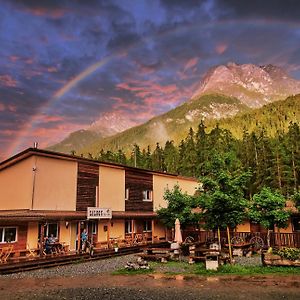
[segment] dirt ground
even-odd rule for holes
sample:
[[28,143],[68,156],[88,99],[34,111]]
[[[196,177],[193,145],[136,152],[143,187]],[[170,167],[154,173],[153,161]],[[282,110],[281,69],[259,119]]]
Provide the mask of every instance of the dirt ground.
[[300,276],[253,276],[249,277],[241,276],[223,276],[217,277],[185,276],[179,275],[169,276],[157,274],[151,275],[121,275],[98,274],[90,276],[52,277],[46,278],[23,278],[19,279],[11,278],[0,278],[0,300],[20,299],[24,300],[29,299],[123,299],[162,299],[183,300],[206,299],[300,299]]

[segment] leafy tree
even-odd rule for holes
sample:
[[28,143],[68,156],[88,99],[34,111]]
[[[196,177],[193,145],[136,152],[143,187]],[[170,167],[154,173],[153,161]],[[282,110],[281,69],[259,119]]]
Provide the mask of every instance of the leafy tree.
[[[251,175],[251,172],[231,172],[230,160],[228,161],[220,156],[215,155],[211,162],[211,169],[209,174],[201,178],[202,184],[200,188],[200,195],[198,198],[198,204],[202,211],[201,218],[205,223],[204,225],[207,229],[218,230],[219,245],[220,243],[220,237],[219,230],[227,228],[228,240],[230,246],[230,235],[229,228],[234,228],[245,220],[246,216],[247,201],[244,196],[246,185]],[[230,249],[230,256],[232,259],[231,250],[231,246]]]
[[285,228],[289,219],[291,212],[285,209],[286,199],[278,192],[274,192],[268,187],[264,187],[259,193],[255,194],[250,202],[250,205],[248,214],[250,219],[260,224],[265,227],[268,231],[268,248],[270,245],[270,230],[273,230],[275,225],[280,231],[280,228]]
[[182,228],[184,228],[188,225],[199,224],[199,214],[192,212],[192,209],[196,207],[197,205],[193,196],[188,195],[187,193],[183,193],[179,186],[175,185],[173,190],[167,190],[164,195],[164,198],[167,203],[167,208],[161,208],[157,211],[158,217],[167,228],[171,228],[175,226],[174,225],[176,218],[178,218],[180,222]]

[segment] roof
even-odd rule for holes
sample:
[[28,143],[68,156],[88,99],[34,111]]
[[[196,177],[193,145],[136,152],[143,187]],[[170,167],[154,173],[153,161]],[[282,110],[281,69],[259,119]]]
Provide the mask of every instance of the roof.
[[165,172],[143,169],[120,164],[100,161],[86,158],[79,156],[71,155],[63,153],[47,150],[35,148],[28,148],[23,151],[1,162],[0,163],[0,171],[13,165],[27,158],[35,155],[44,157],[53,158],[72,161],[87,163],[94,164],[92,165],[106,166],[114,168],[118,168],[126,170],[133,170],[137,171],[146,172],[150,174],[155,174],[183,179],[193,181],[199,181],[195,178],[182,176],[175,174]]
[[[30,210],[25,209],[23,210],[4,210],[0,211],[0,222],[3,221],[7,222],[24,221],[26,222],[31,221],[38,221],[59,220],[68,220],[66,221],[75,220],[87,220],[87,211],[64,211]],[[142,219],[147,218],[154,218],[158,215],[154,212],[150,212],[120,211],[112,211],[112,219],[140,218]]]

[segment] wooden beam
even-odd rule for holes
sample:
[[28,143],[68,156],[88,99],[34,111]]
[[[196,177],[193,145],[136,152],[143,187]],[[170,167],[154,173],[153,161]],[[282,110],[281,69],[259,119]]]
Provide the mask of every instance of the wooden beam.
[[81,221],[78,221],[77,226],[77,250],[79,254],[81,250],[80,245],[81,247],[81,231],[80,233],[81,229]]
[[111,222],[110,219],[107,223],[107,244],[109,248],[111,247],[110,240],[110,236],[111,226]]
[[134,240],[134,221],[132,218],[131,223],[131,227],[132,233],[131,231],[132,243]]
[[151,226],[152,232],[151,230],[152,236],[152,243],[154,243],[154,219],[152,219],[151,222]]
[[42,222],[40,229],[40,240],[39,244],[40,256],[44,255],[43,254],[44,246],[44,225]]

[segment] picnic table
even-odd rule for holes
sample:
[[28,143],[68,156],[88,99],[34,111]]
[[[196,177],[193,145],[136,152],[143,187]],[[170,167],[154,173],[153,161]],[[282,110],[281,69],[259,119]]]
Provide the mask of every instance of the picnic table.
[[171,257],[171,253],[172,249],[170,248],[145,248],[143,251],[143,253],[137,255],[140,257],[147,260],[157,260],[163,262],[167,262],[170,257]]

